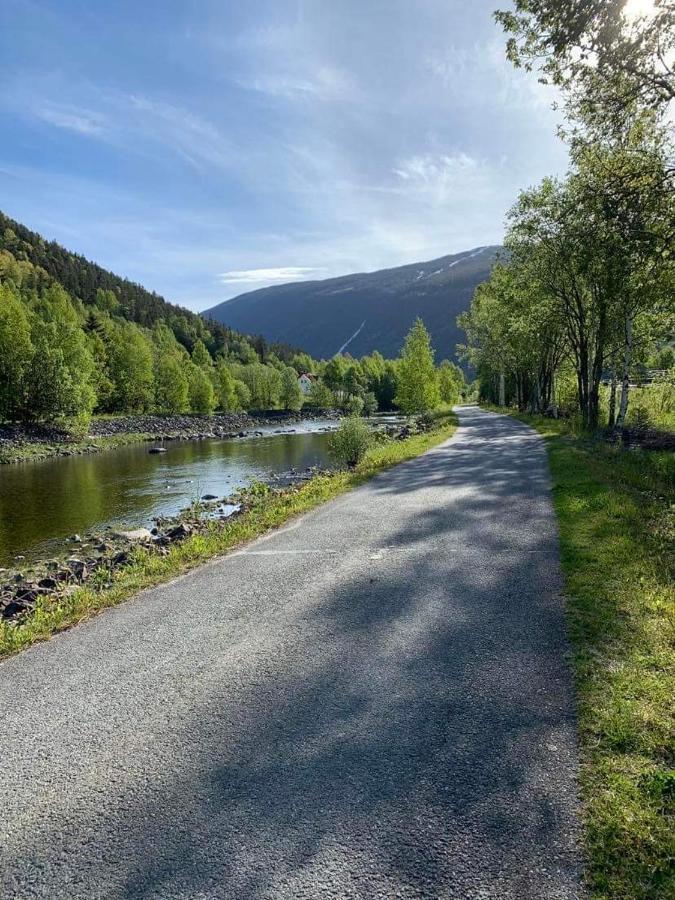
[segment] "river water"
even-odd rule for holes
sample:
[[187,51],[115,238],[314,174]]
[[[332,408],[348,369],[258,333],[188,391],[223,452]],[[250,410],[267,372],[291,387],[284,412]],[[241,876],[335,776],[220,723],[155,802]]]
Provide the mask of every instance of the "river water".
[[167,452],[157,455],[149,454],[149,443],[135,444],[97,454],[58,458],[0,466],[0,567],[16,566],[15,556],[24,555],[27,561],[50,555],[61,542],[72,534],[98,530],[110,525],[148,526],[156,516],[175,514],[205,494],[224,496],[258,478],[294,469],[300,471],[314,465],[329,466],[327,447],[329,435],[320,429],[335,426],[334,422],[318,421],[300,423],[276,435],[274,427],[261,428],[265,436],[231,440],[173,441],[166,443]]

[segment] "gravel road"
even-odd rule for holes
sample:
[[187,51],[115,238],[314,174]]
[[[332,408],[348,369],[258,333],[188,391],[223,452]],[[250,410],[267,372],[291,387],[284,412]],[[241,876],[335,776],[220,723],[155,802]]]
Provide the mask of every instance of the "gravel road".
[[564,900],[581,897],[578,839],[577,763],[572,691],[568,672],[555,523],[543,446],[537,434],[510,418],[466,407],[454,439],[320,508],[265,539],[127,603],[0,664],[0,896],[10,898],[220,898],[224,900],[328,898],[476,898]]

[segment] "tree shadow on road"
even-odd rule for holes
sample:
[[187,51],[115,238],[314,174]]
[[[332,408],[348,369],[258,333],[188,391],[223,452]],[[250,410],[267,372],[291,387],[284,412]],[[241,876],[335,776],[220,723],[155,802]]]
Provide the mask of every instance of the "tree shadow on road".
[[[102,896],[222,898],[425,897],[573,898],[580,895],[576,841],[575,736],[552,515],[541,492],[548,476],[528,433],[519,429],[497,458],[473,433],[370,482],[375,516],[378,498],[401,497],[400,516],[391,522],[368,568],[335,562],[332,580],[300,581],[285,595],[284,626],[262,660],[252,648],[223,673],[221,683],[171,738],[176,747],[175,770],[116,799],[91,822],[92,841],[114,845],[114,857],[93,854],[100,884],[118,886]],[[425,491],[448,490],[450,507],[406,508],[406,503]],[[266,578],[283,578],[278,557],[270,556]],[[478,420],[470,425],[490,442],[492,423]],[[519,491],[522,501],[510,508],[505,535],[504,504]],[[323,508],[311,520],[312,531],[329,511]],[[359,518],[346,497],[342,513]],[[466,494],[450,503],[451,492],[459,486]],[[247,559],[240,557],[239,578],[246,576]]]

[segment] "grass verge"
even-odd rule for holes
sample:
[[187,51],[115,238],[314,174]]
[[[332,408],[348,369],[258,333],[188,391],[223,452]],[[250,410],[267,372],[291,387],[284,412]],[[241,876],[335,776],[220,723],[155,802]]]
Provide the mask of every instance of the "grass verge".
[[0,622],[0,658],[13,654],[85,619],[101,609],[116,605],[140,590],[162,583],[278,527],[297,515],[301,514],[342,493],[363,483],[377,474],[399,463],[419,455],[451,436],[456,427],[456,416],[447,412],[435,418],[432,430],[401,441],[393,441],[372,447],[355,469],[320,475],[301,485],[278,493],[269,491],[252,492],[247,508],[242,514],[223,524],[213,523],[205,533],[196,534],[171,547],[166,557],[141,548],[134,552],[131,564],[116,572],[113,582],[98,589],[92,584],[79,588],[57,603],[52,600],[39,601],[33,613],[20,623]]
[[675,555],[675,454],[627,451],[588,437],[571,435],[567,423],[539,417],[517,416],[545,436],[554,488],[577,696],[582,762],[581,778],[585,820],[587,875],[591,896],[605,900],[655,900],[675,897]]

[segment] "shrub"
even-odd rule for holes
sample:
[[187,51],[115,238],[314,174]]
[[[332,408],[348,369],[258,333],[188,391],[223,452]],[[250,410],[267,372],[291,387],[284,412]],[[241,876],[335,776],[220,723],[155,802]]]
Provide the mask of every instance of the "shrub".
[[359,417],[363,413],[364,407],[364,402],[363,398],[357,395],[353,395],[344,403],[344,408],[350,417]]
[[362,418],[350,417],[342,421],[338,429],[331,437],[329,443],[329,453],[342,465],[353,467],[362,459],[373,442],[373,438],[370,429]]

